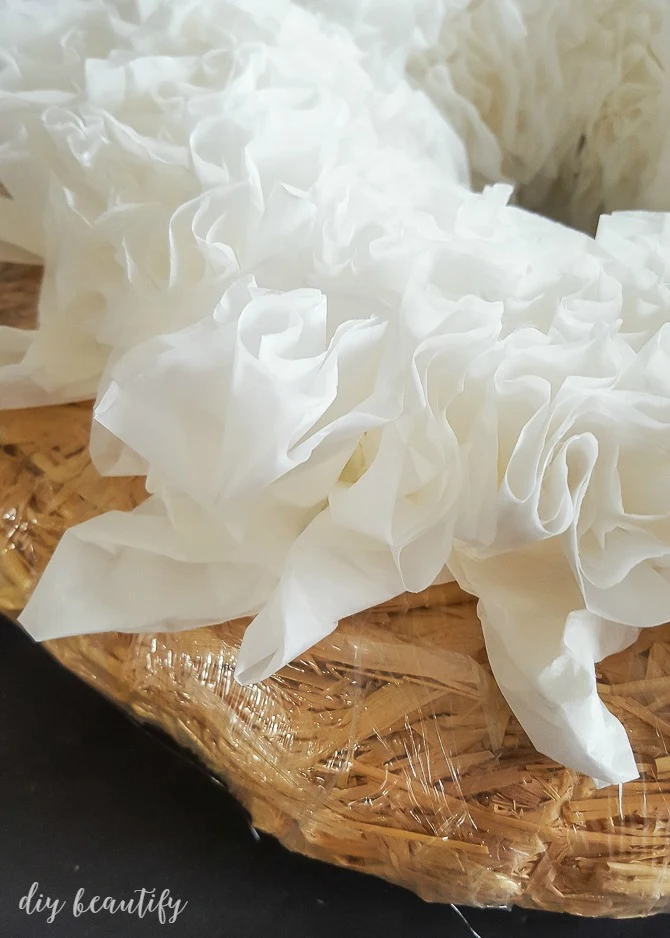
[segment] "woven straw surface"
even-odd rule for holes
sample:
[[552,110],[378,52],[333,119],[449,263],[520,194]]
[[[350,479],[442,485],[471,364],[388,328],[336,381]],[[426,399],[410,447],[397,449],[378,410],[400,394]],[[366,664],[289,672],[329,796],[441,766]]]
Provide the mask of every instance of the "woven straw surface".
[[[197,754],[215,775],[224,778],[251,812],[254,824],[304,854],[378,875],[412,888],[426,899],[484,905],[516,904],[588,915],[635,916],[670,908],[670,627],[646,630],[633,648],[600,664],[598,678],[602,698],[628,728],[642,779],[596,792],[591,782],[536,753],[491,679],[474,601],[453,585],[402,598],[343,622],[335,634],[264,684],[241,689],[232,676],[244,621],[170,635],[94,635],[49,642],[47,647],[62,663],[143,720],[155,723]],[[86,455],[91,405],[0,413],[0,610],[18,613],[66,527],[112,508],[129,509],[144,497],[141,479],[100,479]],[[33,269],[0,268],[1,320],[28,323],[33,315],[38,276]]]

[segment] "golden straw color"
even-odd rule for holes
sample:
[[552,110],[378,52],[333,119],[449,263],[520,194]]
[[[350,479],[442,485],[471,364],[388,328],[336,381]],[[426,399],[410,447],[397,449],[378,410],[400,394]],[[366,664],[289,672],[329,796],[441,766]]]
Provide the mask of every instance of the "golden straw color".
[[[597,791],[591,782],[537,754],[507,706],[490,674],[474,600],[451,584],[401,598],[343,622],[333,635],[263,684],[242,688],[232,678],[244,621],[173,634],[83,636],[49,642],[47,648],[63,664],[141,719],[160,726],[227,783],[249,810],[255,825],[301,853],[398,882],[430,900],[497,906],[513,904],[588,915],[637,916],[670,908],[670,626],[644,631],[635,646],[599,665],[599,692],[630,734],[641,776],[638,781]],[[111,508],[129,510],[145,496],[141,479],[100,479],[88,459],[87,442],[92,408],[84,404],[0,414],[0,489],[2,493],[0,544],[0,609],[13,616],[19,612],[65,529]],[[6,266],[0,270],[0,303],[6,323],[32,319],[39,277],[32,269]]]

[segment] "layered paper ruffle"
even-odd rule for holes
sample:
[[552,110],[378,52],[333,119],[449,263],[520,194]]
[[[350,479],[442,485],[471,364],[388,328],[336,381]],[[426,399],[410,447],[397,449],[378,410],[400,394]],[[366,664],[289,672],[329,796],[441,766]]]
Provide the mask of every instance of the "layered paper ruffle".
[[[239,680],[260,681],[335,629],[340,618],[450,575],[478,595],[489,657],[500,687],[539,750],[608,784],[638,774],[624,730],[598,699],[593,663],[633,642],[638,629],[670,620],[670,303],[666,270],[668,216],[641,212],[603,216],[596,239],[510,205],[511,186],[470,190],[468,157],[478,177],[504,177],[504,141],[478,97],[480,91],[524,113],[509,70],[499,88],[486,71],[477,95],[462,75],[475,75],[488,32],[477,27],[480,4],[397,3],[399,19],[385,16],[387,4],[221,0],[146,2],[68,0],[35,17],[36,3],[11,1],[3,13],[7,49],[0,84],[0,180],[11,197],[0,204],[0,238],[24,256],[43,259],[46,270],[37,333],[2,332],[0,406],[20,406],[98,396],[90,451],[104,474],[145,474],[151,498],[132,514],[109,513],[66,533],[21,620],[40,639],[81,632],[180,629],[255,614],[240,649]],[[509,41],[560,14],[558,6],[523,0],[498,8]],[[547,93],[534,98],[540,137],[563,62],[564,20],[555,40],[540,30]],[[566,126],[581,136],[580,119],[558,117],[537,153],[527,145],[528,173],[543,174]],[[608,25],[596,2],[578,23],[587,39]],[[628,31],[656,30],[658,5],[650,2]],[[471,36],[469,44],[443,48],[452,26]],[[435,94],[435,70],[449,78],[449,97]],[[622,44],[621,72],[632,55],[633,39]],[[616,138],[602,152],[619,167]],[[650,155],[664,151],[661,137],[648,142]],[[592,102],[612,101],[599,86]],[[645,59],[638,74],[657,75]]]

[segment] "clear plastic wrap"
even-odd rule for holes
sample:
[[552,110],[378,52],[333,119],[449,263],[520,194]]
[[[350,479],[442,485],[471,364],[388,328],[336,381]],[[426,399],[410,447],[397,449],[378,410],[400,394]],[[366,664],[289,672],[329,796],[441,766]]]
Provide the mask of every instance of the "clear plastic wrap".
[[[634,647],[601,663],[598,674],[600,696],[628,729],[641,779],[597,791],[591,782],[536,753],[491,678],[474,600],[452,584],[402,598],[342,622],[334,634],[264,683],[241,688],[232,675],[245,621],[167,635],[84,635],[48,643],[49,650],[63,664],[143,720],[155,724],[198,755],[211,772],[225,781],[249,810],[255,826],[276,836],[291,850],[398,882],[430,900],[485,906],[519,905],[589,915],[634,916],[670,909],[670,754],[670,626],[644,630]],[[89,404],[0,413],[0,483],[2,494],[0,554],[0,609],[11,616],[19,612],[65,528],[111,508],[129,509],[144,497],[143,479],[100,479],[88,459]],[[36,276],[3,268],[2,307],[18,319],[34,297]]]

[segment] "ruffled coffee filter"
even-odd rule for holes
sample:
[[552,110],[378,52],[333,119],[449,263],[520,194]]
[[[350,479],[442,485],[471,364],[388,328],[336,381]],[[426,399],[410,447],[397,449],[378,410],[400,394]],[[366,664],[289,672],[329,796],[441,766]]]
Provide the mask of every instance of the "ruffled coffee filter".
[[132,512],[110,511],[66,532],[21,619],[40,641],[81,632],[170,632],[255,615],[242,640],[236,674],[239,682],[260,682],[335,630],[339,620],[399,595],[453,579],[478,597],[488,656],[502,692],[538,750],[605,785],[638,777],[626,730],[597,697],[594,663],[634,642],[639,630],[670,620],[670,307],[668,267],[670,11],[662,0],[353,2],[266,0],[7,0],[0,15],[3,52],[0,80],[0,236],[3,257],[45,265],[36,332],[4,327],[0,335],[0,407],[14,408],[97,398],[89,449],[103,475],[143,475],[150,497]]

